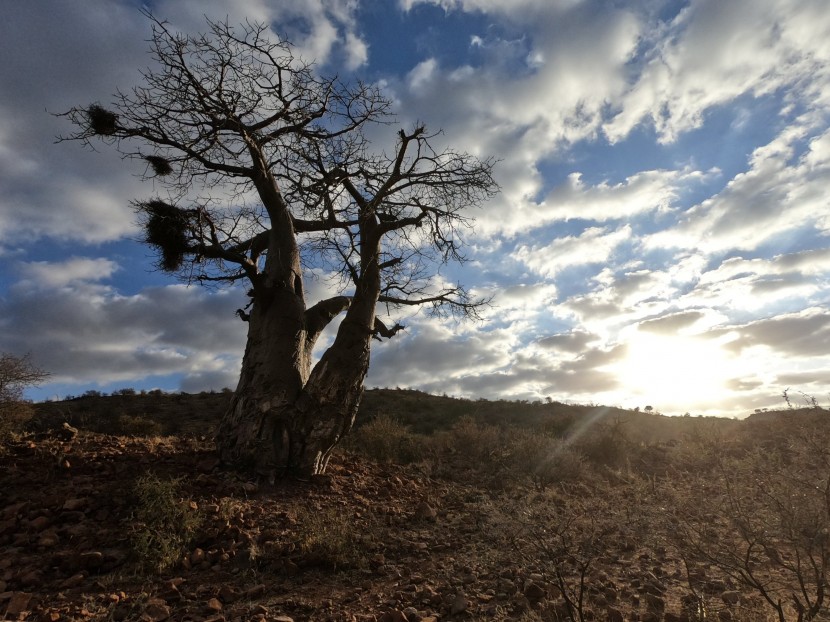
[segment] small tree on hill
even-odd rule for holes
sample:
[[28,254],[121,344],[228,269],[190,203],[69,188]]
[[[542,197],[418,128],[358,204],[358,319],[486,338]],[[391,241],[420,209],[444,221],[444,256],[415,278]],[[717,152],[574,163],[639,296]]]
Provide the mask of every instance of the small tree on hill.
[[31,417],[32,411],[30,404],[25,401],[23,395],[25,389],[38,384],[46,378],[48,374],[34,365],[26,355],[22,357],[3,352],[0,356],[0,440],[20,426]]
[[[493,161],[432,147],[436,136],[421,126],[398,131],[391,151],[374,150],[365,132],[369,126],[391,122],[390,103],[376,87],[317,77],[313,67],[294,56],[288,42],[269,40],[264,25],[247,23],[235,29],[226,22],[208,22],[208,33],[187,37],[147,13],[152,23],[151,50],[155,65],[143,73],[143,84],[116,94],[109,108],[96,104],[74,108],[64,114],[78,129],[65,139],[112,144],[122,156],[146,161],[146,177],[168,191],[167,196],[134,203],[145,230],[145,241],[159,252],[159,268],[202,284],[247,282],[249,302],[236,313],[248,324],[248,336],[239,383],[218,431],[219,452],[225,463],[267,474],[291,470],[306,476],[324,471],[332,448],[352,426],[369,364],[371,338],[392,338],[403,326],[388,326],[376,316],[376,308],[427,305],[433,312],[475,316],[483,301],[472,298],[464,288],[442,281],[439,269],[444,262],[461,259],[458,229],[467,225],[466,210],[491,196],[497,189],[491,174]],[[304,281],[309,267],[327,269],[341,275],[341,294],[308,306]],[[343,314],[333,343],[312,368],[312,351],[325,326]]]

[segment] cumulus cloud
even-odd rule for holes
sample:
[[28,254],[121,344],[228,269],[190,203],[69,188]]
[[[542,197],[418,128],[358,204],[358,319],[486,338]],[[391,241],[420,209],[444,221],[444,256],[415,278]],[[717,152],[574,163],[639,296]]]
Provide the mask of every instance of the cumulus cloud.
[[[828,204],[826,189],[830,180],[830,151],[826,147],[830,137],[830,132],[825,131],[815,134],[815,118],[810,117],[785,129],[771,142],[753,151],[749,170],[734,177],[722,191],[687,211],[677,226],[655,233],[644,242],[649,247],[664,247],[697,248],[713,254],[731,249],[750,250],[777,239],[786,241],[787,236],[798,236],[815,229],[826,236],[830,231],[826,215]],[[799,146],[806,141],[805,151],[799,155]]]
[[119,267],[115,261],[105,258],[73,257],[61,262],[25,262],[21,264],[19,269],[25,280],[24,284],[29,283],[35,287],[56,288],[81,282],[99,281],[108,279]]
[[219,373],[229,377],[237,375],[243,349],[246,325],[233,316],[244,296],[242,291],[212,293],[180,285],[148,288],[135,295],[125,296],[106,286],[85,287],[86,282],[106,279],[105,272],[115,270],[111,261],[102,259],[74,259],[58,265],[27,264],[22,273],[42,286],[55,285],[47,288],[13,287],[0,302],[0,324],[3,328],[0,338],[0,350],[22,354],[27,352],[51,374],[50,382],[104,385],[172,373],[195,377]]
[[[769,405],[763,396],[779,394],[777,383],[818,387],[828,364],[825,309],[830,302],[830,213],[827,195],[830,179],[830,16],[823,0],[797,0],[601,3],[594,0],[400,0],[400,10],[416,12],[420,3],[481,17],[449,53],[416,45],[387,72],[372,65],[387,50],[360,26],[361,5],[351,0],[221,1],[163,0],[152,4],[156,14],[184,32],[204,30],[204,15],[237,23],[248,17],[288,36],[324,73],[361,71],[393,97],[400,126],[420,121],[445,130],[435,141],[483,157],[495,156],[502,193],[475,214],[479,223],[470,234],[472,263],[451,274],[494,301],[486,325],[458,325],[407,315],[408,330],[375,348],[369,382],[471,396],[625,401],[619,370],[636,360],[637,338],[657,340],[725,356],[742,354],[743,374],[723,376],[723,410]],[[107,102],[115,87],[129,88],[149,61],[146,51],[148,24],[132,2],[92,0],[80,10],[75,2],[27,3],[0,26],[0,246],[6,290],[0,296],[0,348],[39,355],[60,381],[108,383],[170,373],[186,391],[233,385],[244,343],[244,324],[232,318],[245,296],[171,286],[142,286],[138,275],[127,293],[113,286],[134,269],[91,246],[138,236],[128,201],[154,191],[138,179],[144,165],[53,141],[67,126],[49,113],[96,101]],[[322,278],[308,280],[309,302],[330,294],[336,286]],[[380,150],[396,128],[371,130]],[[704,143],[712,148],[699,162],[694,149]],[[726,123],[709,125],[732,106]]]
[[545,245],[520,245],[514,253],[515,258],[520,261],[537,274],[548,276],[553,276],[568,267],[590,264],[601,264],[607,262],[618,245],[631,238],[631,227],[626,225],[610,232],[607,228],[593,227],[587,229],[577,236],[569,236],[557,238]]
[[821,0],[755,2],[751,0],[720,1],[708,0],[689,4],[668,26],[668,32],[658,32],[649,49],[643,55],[640,75],[622,98],[618,113],[602,128],[611,141],[622,140],[644,117],[652,121],[662,141],[672,141],[681,133],[700,126],[707,110],[734,100],[744,94],[760,96],[787,86],[812,89],[817,81],[827,85],[830,50],[826,43],[830,33],[830,19]]

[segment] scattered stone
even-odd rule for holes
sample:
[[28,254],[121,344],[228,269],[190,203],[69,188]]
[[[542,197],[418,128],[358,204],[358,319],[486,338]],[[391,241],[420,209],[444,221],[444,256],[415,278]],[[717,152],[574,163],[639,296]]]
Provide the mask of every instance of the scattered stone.
[[238,599],[240,594],[239,590],[233,586],[225,585],[221,587],[219,592],[218,597],[223,603],[231,603]]
[[[266,590],[266,586],[263,584],[259,584],[248,589],[245,593],[245,598],[253,600],[259,598],[265,594]],[[275,619],[276,622],[278,621]]]
[[56,435],[59,439],[66,441],[71,441],[78,435],[79,431],[78,429],[72,426],[68,422],[64,422],[59,430],[57,430]]
[[189,560],[191,566],[196,566],[200,564],[205,561],[206,557],[204,550],[200,548],[196,548],[191,554]]
[[736,591],[725,591],[720,595],[723,602],[729,606],[734,606],[739,605],[741,598],[740,592]]
[[80,556],[80,563],[81,567],[90,570],[96,570],[100,569],[104,562],[104,556],[102,552],[98,551],[93,551],[89,552],[83,553]]
[[537,602],[541,600],[545,597],[546,593],[543,587],[533,581],[529,581],[525,587],[523,594],[529,601],[533,602]]
[[606,615],[607,622],[624,622],[624,618],[623,614],[619,609],[613,608],[608,608]]
[[208,609],[215,612],[219,612],[223,610],[223,606],[222,602],[218,599],[214,597],[208,600],[206,604]]
[[32,598],[32,594],[23,592],[16,592],[11,595],[6,611],[6,619],[10,616],[17,617],[21,614],[29,610],[29,606]]
[[66,500],[61,509],[65,511],[78,511],[83,509],[87,507],[88,503],[88,499],[84,498],[73,498]]
[[161,622],[168,619],[171,614],[171,609],[164,600],[158,599],[151,599],[145,607],[141,618],[142,622]]
[[649,611],[658,612],[665,610],[665,602],[663,598],[659,596],[650,593],[646,593],[645,596],[646,605]]
[[468,602],[464,593],[458,593],[454,598],[451,603],[450,608],[450,612],[453,616],[463,612],[467,610],[468,606]]
[[61,583],[61,588],[68,589],[79,586],[85,580],[86,576],[85,574],[81,572],[73,575]]
[[397,610],[393,610],[383,613],[378,620],[378,622],[409,622],[406,616],[400,611]]
[[437,514],[436,510],[429,505],[426,501],[422,501],[417,507],[415,511],[415,519],[419,521],[427,521],[434,522],[437,518]]
[[60,540],[57,534],[53,531],[49,531],[41,534],[37,542],[37,546],[45,548],[51,548],[57,545]]

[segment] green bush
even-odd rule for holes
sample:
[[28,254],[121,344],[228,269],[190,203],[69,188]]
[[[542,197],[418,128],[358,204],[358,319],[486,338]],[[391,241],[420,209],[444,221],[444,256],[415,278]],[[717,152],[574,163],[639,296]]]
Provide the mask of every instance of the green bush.
[[297,524],[295,535],[298,549],[303,557],[303,562],[309,565],[326,567],[332,570],[347,568],[361,568],[367,564],[367,550],[364,540],[358,534],[363,532],[365,537],[372,537],[363,530],[358,530],[352,517],[336,508],[327,508],[322,510],[307,509],[300,512],[296,518]]
[[201,523],[201,517],[197,510],[192,507],[189,499],[182,498],[180,494],[181,479],[162,480],[151,472],[138,478],[135,483],[136,506],[133,515],[134,524],[132,528],[131,541],[133,555],[140,571],[147,572],[160,572],[172,567],[181,560]]

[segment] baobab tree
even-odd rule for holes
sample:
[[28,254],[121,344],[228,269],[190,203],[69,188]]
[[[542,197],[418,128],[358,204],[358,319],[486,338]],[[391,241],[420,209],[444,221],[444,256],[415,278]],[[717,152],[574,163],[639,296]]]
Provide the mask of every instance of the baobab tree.
[[[403,326],[376,317],[404,306],[426,306],[431,313],[476,316],[484,301],[442,278],[440,268],[445,262],[462,260],[460,230],[470,225],[469,210],[498,191],[492,176],[493,160],[435,147],[438,135],[420,125],[407,129],[392,128],[391,102],[375,86],[319,76],[315,67],[294,55],[290,44],[270,34],[264,24],[208,21],[205,34],[185,35],[148,13],[152,28],[150,51],[154,62],[137,87],[115,93],[112,103],[76,107],[63,114],[76,128],[60,139],[111,145],[122,157],[142,160],[146,165],[144,176],[167,194],[134,202],[148,244],[158,251],[158,267],[190,282],[209,285],[245,283],[248,298],[236,314],[247,323],[248,336],[238,386],[218,429],[217,445],[224,463],[269,476],[290,472],[305,476],[324,472],[332,449],[353,424],[369,366],[372,339],[392,338]],[[312,269],[339,276],[339,294],[308,306],[304,282]],[[332,344],[313,366],[312,351],[322,332],[336,317],[340,321]],[[386,150],[370,141],[368,129],[375,135],[390,134]]]

